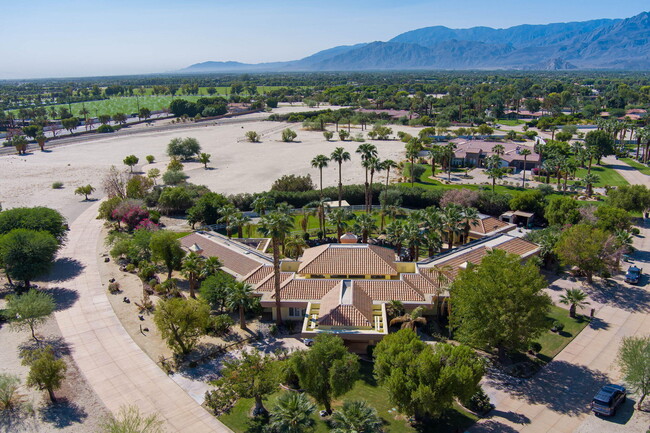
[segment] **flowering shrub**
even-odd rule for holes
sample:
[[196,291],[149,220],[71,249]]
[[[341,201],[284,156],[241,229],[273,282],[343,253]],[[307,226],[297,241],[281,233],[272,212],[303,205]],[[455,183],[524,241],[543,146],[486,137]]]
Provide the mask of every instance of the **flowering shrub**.
[[149,212],[140,206],[132,203],[123,203],[112,212],[112,218],[125,224],[130,232],[140,224],[140,223],[149,218]]
[[147,218],[139,222],[137,226],[134,228],[137,230],[142,230],[155,231],[159,229],[159,225],[155,223],[151,220],[151,219]]

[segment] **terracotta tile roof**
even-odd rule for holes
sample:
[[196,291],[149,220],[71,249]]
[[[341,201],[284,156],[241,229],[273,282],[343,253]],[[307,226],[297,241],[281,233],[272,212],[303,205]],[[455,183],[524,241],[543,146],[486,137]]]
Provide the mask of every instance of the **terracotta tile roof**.
[[[342,282],[333,288],[322,298],[319,309],[319,316],[318,323],[323,326],[344,327],[372,327],[372,299],[365,292],[353,287],[348,287],[344,289]],[[341,298],[345,297],[343,290],[352,290],[352,304],[344,304]]]
[[246,282],[253,285],[259,283],[268,276],[273,273],[273,266],[262,265],[251,273],[246,276],[244,280]]
[[395,253],[391,249],[365,244],[327,244],[305,250],[298,270],[298,274],[329,275],[397,275],[397,270],[395,266]]
[[478,220],[477,224],[471,224],[470,232],[477,233],[483,235],[495,231],[504,229],[509,226],[515,227],[515,226],[507,222],[502,221],[494,217],[488,216],[489,217],[482,218]]
[[363,290],[373,301],[389,301],[393,300],[408,301],[424,301],[425,299],[423,294],[405,281],[401,280],[353,280],[354,288]]
[[[272,292],[275,290],[274,279],[274,274],[271,272],[268,276],[261,280],[259,284],[255,288],[256,291],[263,292]],[[295,274],[291,272],[280,272],[280,283],[281,287],[288,282],[293,278]]]
[[480,247],[466,252],[466,253],[455,256],[441,262],[439,262],[437,266],[442,267],[450,267],[450,278],[455,278],[459,271],[461,265],[465,263],[479,264],[482,259],[487,253],[489,251],[486,247],[482,246]]
[[504,250],[509,253],[516,254],[521,256],[525,256],[538,250],[540,248],[535,244],[520,238],[514,238],[494,247],[496,249]]
[[181,245],[187,249],[195,243],[203,250],[201,254],[206,257],[218,257],[223,264],[224,267],[242,276],[247,275],[260,266],[260,262],[251,258],[242,251],[240,252],[229,248],[209,238],[196,233],[193,233],[180,239]]
[[[280,290],[280,298],[283,300],[300,300],[319,301],[335,286],[340,284],[342,280],[334,279],[291,279],[284,282]],[[271,290],[273,290],[271,278]],[[273,294],[271,298],[275,298],[275,294]]]
[[[423,273],[402,273],[402,279],[415,289],[420,292],[424,294],[435,294],[436,290],[434,290],[440,286],[434,277],[435,274],[429,272],[429,269],[423,269]],[[426,275],[425,277],[424,273],[430,274],[432,276]]]

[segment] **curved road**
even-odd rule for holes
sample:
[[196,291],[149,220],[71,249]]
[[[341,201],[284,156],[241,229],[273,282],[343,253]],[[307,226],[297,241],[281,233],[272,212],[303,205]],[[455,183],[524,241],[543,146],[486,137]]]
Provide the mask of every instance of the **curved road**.
[[71,348],[73,358],[93,390],[112,413],[117,414],[121,406],[135,405],[144,413],[157,413],[164,419],[168,431],[193,433],[204,432],[232,432],[205,410],[188,395],[149,358],[130,337],[116,316],[110,304],[99,276],[97,249],[103,222],[96,219],[99,201],[82,213],[71,225],[67,242],[60,254],[50,279],[50,286],[63,286],[76,292],[79,297],[71,308],[55,313],[62,335]]

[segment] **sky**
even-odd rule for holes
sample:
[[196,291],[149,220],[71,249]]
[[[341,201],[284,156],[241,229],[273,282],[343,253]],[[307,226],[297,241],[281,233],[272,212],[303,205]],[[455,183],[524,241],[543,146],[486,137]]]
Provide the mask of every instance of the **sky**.
[[607,18],[627,18],[644,11],[643,2],[617,2],[609,0],[572,0],[518,1],[454,0],[234,0],[0,0],[0,79],[97,76],[170,72],[204,61],[237,61],[249,63],[294,60],[334,46],[389,39],[403,32],[423,27],[441,25],[453,28],[480,26],[503,28],[521,24],[539,24]]

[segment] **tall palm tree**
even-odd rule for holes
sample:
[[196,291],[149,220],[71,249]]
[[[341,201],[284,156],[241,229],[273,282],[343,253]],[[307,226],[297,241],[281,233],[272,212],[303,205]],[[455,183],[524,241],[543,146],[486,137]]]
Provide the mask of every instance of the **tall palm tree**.
[[366,214],[368,213],[359,215],[355,218],[355,222],[353,227],[356,232],[361,234],[362,240],[363,243],[367,243],[368,238],[377,228],[375,219],[373,214]]
[[491,149],[493,153],[499,156],[504,155],[505,151],[505,147],[501,144],[496,144]]
[[367,160],[369,164],[370,174],[370,181],[366,211],[366,212],[370,213],[372,209],[373,193],[373,180],[375,172],[380,172],[383,168],[383,163],[376,157],[372,157]]
[[454,203],[449,203],[443,210],[443,217],[444,227],[447,233],[448,239],[448,249],[450,250],[454,247],[454,242],[455,234],[459,232],[463,229],[462,223],[464,218],[463,211],[462,207]]
[[344,401],[342,407],[333,414],[331,418],[335,428],[331,431],[334,433],[378,433],[382,432],[382,427],[383,423],[376,410],[372,407],[368,405],[366,401],[360,400],[354,401]]
[[291,236],[285,239],[284,245],[285,247],[285,254],[296,261],[302,254],[304,250],[308,246],[306,242],[302,236],[297,235],[295,236]]
[[274,432],[291,433],[304,433],[313,429],[315,425],[315,421],[311,416],[315,409],[315,405],[311,403],[304,393],[290,392],[284,392],[278,399],[275,407],[271,412],[270,427]]
[[406,145],[406,157],[410,162],[411,186],[415,185],[414,184],[415,176],[415,172],[414,168],[415,164],[415,159],[417,158],[422,147],[420,141],[416,138],[412,138]]
[[579,289],[566,289],[565,294],[560,296],[560,302],[564,304],[569,305],[569,316],[574,319],[576,315],[576,307],[582,307],[589,304],[586,293]]
[[328,166],[329,158],[326,156],[321,154],[314,157],[311,161],[311,167],[319,169],[320,181],[320,198],[322,199],[323,194],[322,193],[323,189],[322,170]]
[[188,279],[189,285],[190,297],[195,298],[196,296],[195,291],[197,287],[200,276],[205,260],[203,257],[193,252],[191,252],[183,258],[181,267],[181,271],[184,277]]
[[427,319],[423,317],[424,307],[419,306],[411,312],[395,318],[390,321],[389,325],[393,326],[397,324],[401,324],[401,329],[408,329],[415,330],[417,325],[423,325],[427,323]]
[[449,277],[453,268],[447,265],[443,265],[441,266],[434,266],[429,270],[433,275],[434,280],[436,284],[435,291],[435,296],[434,300],[436,312],[436,316],[439,322],[440,321],[442,313],[440,298],[441,294],[446,290],[448,290],[451,281]]
[[249,284],[242,281],[233,281],[229,286],[228,295],[226,301],[226,307],[232,311],[239,311],[240,329],[246,329],[246,325],[245,312],[253,307],[255,296],[253,293],[253,287]]
[[316,216],[318,210],[319,202],[315,201],[316,202],[311,202],[303,206],[301,214],[302,216],[300,223],[302,229],[304,233],[307,233],[309,225],[309,220],[310,216]]
[[442,159],[443,151],[442,153],[442,148],[438,145],[433,144],[435,145],[432,145],[429,151],[430,162],[432,173],[432,177],[435,177],[436,171],[436,162],[438,162]]
[[475,208],[471,207],[463,208],[463,214],[464,218],[461,224],[464,238],[464,242],[466,243],[469,236],[470,231],[473,226],[477,226],[479,221],[479,216],[478,212]]
[[215,256],[211,256],[206,258],[203,263],[200,274],[200,279],[202,280],[215,275],[220,271],[223,265],[219,258]]
[[354,219],[354,214],[347,209],[341,208],[336,208],[331,210],[327,215],[327,219],[329,220],[330,224],[334,225],[337,231],[337,238],[339,242],[344,230],[347,230],[350,225],[348,221]]
[[341,206],[342,200],[342,188],[343,190],[342,181],[342,163],[346,161],[350,161],[351,157],[349,152],[345,151],[344,147],[336,147],[330,156],[330,159],[338,163],[339,171],[338,194],[339,207]]
[[403,238],[405,243],[408,248],[411,261],[417,261],[419,254],[419,248],[421,244],[422,239],[422,235],[419,228],[417,220],[413,218],[409,218],[406,222],[404,226],[404,231]]
[[586,188],[586,193],[589,198],[593,193],[593,186],[594,184],[599,182],[601,178],[597,175],[592,173],[589,173],[584,176],[583,181],[585,182]]
[[239,238],[243,238],[243,228],[249,223],[251,219],[245,216],[242,212],[239,212],[233,216],[230,221],[230,227],[236,231]]
[[225,224],[228,238],[231,238],[231,233],[232,227],[230,222],[234,217],[240,213],[238,209],[232,204],[227,204],[219,209],[219,213],[221,216],[218,221]]
[[260,194],[255,198],[251,204],[252,208],[258,215],[263,216],[267,210],[273,207],[274,203],[274,199],[270,196],[266,194]]
[[260,218],[258,229],[262,235],[272,239],[274,275],[274,288],[276,307],[276,324],[282,325],[280,294],[280,247],[284,239],[291,231],[293,227],[293,220],[290,215],[277,211],[273,211]]
[[404,236],[405,222],[398,220],[392,220],[386,227],[387,239],[395,246],[397,255],[401,257],[401,251],[404,240]]
[[527,162],[527,157],[532,153],[530,149],[526,148],[522,149],[521,149],[519,153],[524,157],[524,163],[522,171],[522,188],[525,188],[525,183],[526,179],[525,175]]
[[387,316],[392,319],[393,318],[400,316],[402,316],[405,312],[404,306],[402,302],[398,300],[391,300],[386,304],[386,308]]
[[365,181],[364,186],[365,190],[365,204],[367,207],[368,201],[368,197],[369,181],[368,177],[369,171],[369,165],[365,161],[373,157],[377,157],[377,150],[376,146],[370,143],[362,143],[356,148],[356,153],[361,154],[362,164],[365,170]]

